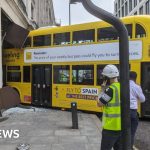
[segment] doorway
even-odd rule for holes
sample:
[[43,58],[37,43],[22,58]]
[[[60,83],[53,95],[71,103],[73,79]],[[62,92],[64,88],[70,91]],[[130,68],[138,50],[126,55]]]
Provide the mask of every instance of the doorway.
[[142,81],[141,85],[145,96],[146,97],[146,101],[143,103],[142,103],[141,107],[142,111],[141,109],[141,115],[144,116],[149,116],[150,118],[150,63],[142,63],[142,68],[141,73]]
[[33,65],[32,68],[32,104],[40,106],[44,106],[48,107],[52,106],[52,65]]

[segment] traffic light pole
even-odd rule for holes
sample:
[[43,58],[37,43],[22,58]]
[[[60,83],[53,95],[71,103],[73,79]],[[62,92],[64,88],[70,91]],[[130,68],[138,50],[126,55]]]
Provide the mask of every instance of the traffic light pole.
[[87,11],[98,18],[101,19],[110,24],[118,31],[119,37],[119,55],[120,67],[120,71],[121,95],[121,114],[122,134],[122,138],[123,150],[130,150],[131,148],[131,131],[130,112],[130,107],[129,84],[129,45],[128,34],[127,30],[125,26],[120,20],[120,19],[116,17],[112,14],[98,7],[91,2],[91,0],[70,0],[70,3],[77,2],[81,2]]

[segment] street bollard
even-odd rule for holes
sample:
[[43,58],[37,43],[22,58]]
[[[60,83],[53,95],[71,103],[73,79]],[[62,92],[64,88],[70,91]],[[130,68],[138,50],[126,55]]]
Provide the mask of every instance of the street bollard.
[[78,129],[78,121],[77,108],[77,103],[76,102],[72,102],[71,104],[72,118],[72,128],[74,129]]

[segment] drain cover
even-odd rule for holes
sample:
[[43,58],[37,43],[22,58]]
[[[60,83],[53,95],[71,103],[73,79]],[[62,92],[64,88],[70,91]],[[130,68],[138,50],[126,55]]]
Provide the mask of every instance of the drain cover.
[[29,150],[30,149],[30,145],[28,144],[20,144],[17,146],[17,150]]

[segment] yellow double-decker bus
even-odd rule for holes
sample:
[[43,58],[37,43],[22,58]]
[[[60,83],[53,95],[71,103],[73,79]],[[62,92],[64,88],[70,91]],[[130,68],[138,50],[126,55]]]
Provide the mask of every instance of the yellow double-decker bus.
[[[105,65],[110,64],[119,64],[119,54],[118,33],[114,28],[105,22],[101,21],[102,22],[95,22],[75,25],[58,27],[46,27],[31,31],[27,39],[23,49],[15,49],[10,47],[3,50],[3,61],[4,83],[15,88],[18,92],[21,98],[22,103],[45,106],[52,107],[70,108],[70,104],[72,101],[77,102],[78,109],[97,112],[102,112],[101,108],[97,107],[96,100],[100,91],[100,86],[102,83],[102,77],[101,73]],[[150,16],[133,16],[123,18],[122,20],[127,28],[130,41],[129,43],[130,59],[130,70],[137,72],[138,76],[137,83],[141,85],[147,98],[147,102],[138,108],[142,116],[150,116],[150,49]]]

